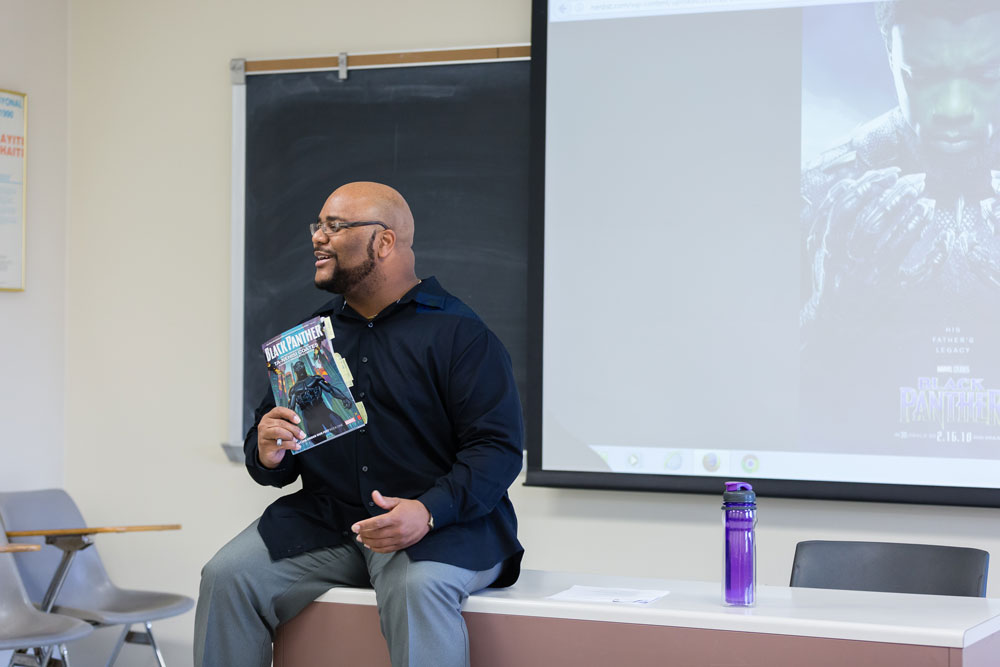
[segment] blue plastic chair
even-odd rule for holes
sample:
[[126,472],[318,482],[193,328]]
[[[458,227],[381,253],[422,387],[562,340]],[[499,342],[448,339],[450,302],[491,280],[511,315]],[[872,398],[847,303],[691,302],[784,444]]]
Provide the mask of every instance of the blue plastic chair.
[[[65,643],[84,637],[92,631],[91,626],[79,620],[58,614],[48,614],[38,611],[30,601],[20,579],[12,553],[0,553],[0,651],[15,651],[8,665],[43,667],[49,662],[49,656],[56,651],[60,653],[64,666],[69,667],[69,659]],[[0,529],[0,546],[7,545],[8,541],[4,532]],[[39,557],[40,553],[26,553],[25,557]]]
[[[152,632],[152,621],[178,615],[191,609],[194,603],[191,598],[178,594],[118,588],[110,579],[94,545],[77,553],[51,611],[86,621],[95,627],[123,626],[108,663],[108,667],[114,664],[124,643],[150,644],[159,666],[164,667],[163,658]],[[7,531],[83,528],[87,525],[71,497],[62,488],[45,490],[0,493],[0,521]],[[41,603],[62,557],[62,552],[54,546],[45,545],[39,554],[16,554],[15,561],[29,599],[36,604]],[[44,538],[17,538],[18,542],[42,543]],[[142,629],[132,632],[133,624],[142,624]]]

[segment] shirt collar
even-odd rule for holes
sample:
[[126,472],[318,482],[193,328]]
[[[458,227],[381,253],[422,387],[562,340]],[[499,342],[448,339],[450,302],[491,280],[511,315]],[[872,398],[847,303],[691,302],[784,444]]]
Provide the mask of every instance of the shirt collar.
[[[422,280],[399,299],[396,304],[404,304],[413,301],[423,306],[438,309],[443,309],[447,294],[435,277],[431,276]],[[346,311],[347,303],[343,296],[339,295],[325,304],[312,315],[315,316],[332,312],[338,315],[354,315],[354,311]]]
[[443,309],[447,294],[433,275],[422,280],[399,299],[397,303],[406,303],[413,301],[421,305],[437,309]]

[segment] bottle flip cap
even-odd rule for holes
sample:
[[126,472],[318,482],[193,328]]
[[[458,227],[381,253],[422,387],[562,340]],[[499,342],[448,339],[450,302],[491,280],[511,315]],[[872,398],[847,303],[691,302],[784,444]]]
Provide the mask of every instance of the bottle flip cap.
[[725,483],[726,490],[723,495],[723,501],[729,503],[755,504],[756,497],[752,487],[749,483],[738,481],[729,481]]

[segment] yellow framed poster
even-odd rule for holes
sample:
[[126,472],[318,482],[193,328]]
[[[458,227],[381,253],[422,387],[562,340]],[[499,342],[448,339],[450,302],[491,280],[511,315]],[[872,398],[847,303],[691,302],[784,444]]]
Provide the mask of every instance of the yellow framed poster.
[[25,224],[27,133],[27,94],[0,89],[0,291],[23,291],[25,287]]

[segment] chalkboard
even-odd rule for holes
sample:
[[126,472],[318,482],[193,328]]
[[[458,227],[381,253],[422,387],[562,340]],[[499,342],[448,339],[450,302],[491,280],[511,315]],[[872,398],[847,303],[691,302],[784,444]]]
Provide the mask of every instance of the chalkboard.
[[525,61],[353,70],[345,81],[330,71],[255,75],[246,80],[245,223],[243,350],[243,431],[252,424],[252,411],[269,389],[260,344],[296,323],[333,296],[314,288],[312,246],[307,232],[329,193],[343,183],[360,180],[378,181],[396,187],[410,203],[415,219],[415,251],[418,277],[436,276],[444,287],[472,307],[505,344],[510,353],[522,400],[526,396],[528,344],[529,170],[529,64]]

